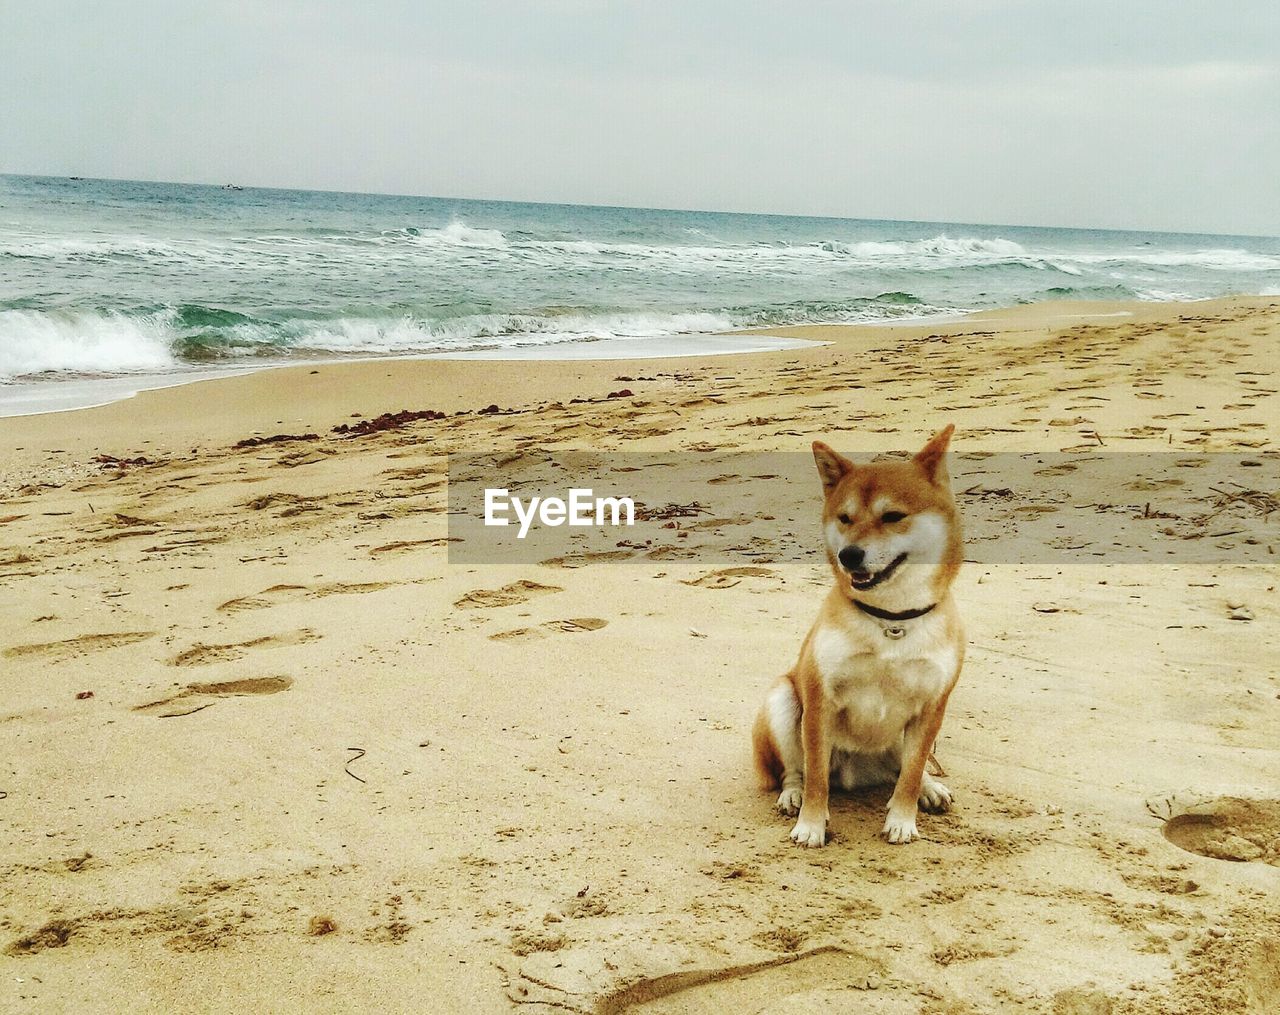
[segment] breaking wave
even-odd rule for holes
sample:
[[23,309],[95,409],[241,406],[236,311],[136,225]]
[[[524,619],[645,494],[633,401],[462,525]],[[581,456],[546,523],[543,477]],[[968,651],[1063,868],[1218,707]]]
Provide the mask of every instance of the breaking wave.
[[1027,252],[1021,245],[1013,241],[1004,239],[950,238],[944,234],[929,239],[895,242],[867,241],[854,243],[824,243],[822,248],[866,258],[919,255],[927,257],[1024,257]]
[[141,312],[0,310],[0,380],[54,373],[105,374],[166,371],[201,362],[257,357],[286,358],[309,354],[388,355],[522,347],[560,343],[718,333],[740,328],[800,323],[872,321],[958,312],[959,308],[928,306],[910,293],[893,292],[842,303],[807,301],[760,308],[742,307],[719,311],[659,312],[592,311],[564,307],[525,313],[486,313],[434,318],[415,313],[381,313],[318,318],[301,315],[267,319],[220,308],[191,305]]
[[72,237],[14,234],[0,239],[0,258],[105,265],[114,262],[168,268],[224,267],[240,270],[269,270],[287,264],[318,267],[345,264],[355,255],[368,265],[444,265],[486,263],[495,268],[514,265],[536,269],[595,270],[611,268],[733,273],[764,270],[804,273],[846,269],[858,271],[1015,267],[1057,271],[1071,275],[1125,268],[1177,269],[1190,268],[1216,272],[1267,272],[1280,270],[1280,255],[1228,248],[1185,250],[1138,249],[1103,251],[1031,250],[1012,239],[939,236],[915,240],[718,242],[703,230],[685,229],[686,242],[627,242],[551,237],[475,227],[457,220],[437,229],[413,226],[381,231],[320,230],[240,236],[160,239],[133,235]]
[[0,310],[0,379],[58,371],[71,371],[90,374],[166,370],[178,364],[172,345],[174,334],[170,325],[162,316],[133,317],[120,313],[80,312],[50,313],[32,310]]

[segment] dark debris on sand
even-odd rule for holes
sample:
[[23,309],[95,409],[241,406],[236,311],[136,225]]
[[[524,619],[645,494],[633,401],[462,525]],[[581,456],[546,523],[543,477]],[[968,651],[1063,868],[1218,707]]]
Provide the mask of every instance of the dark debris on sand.
[[411,411],[406,409],[396,413],[385,413],[373,419],[361,421],[355,424],[341,424],[333,428],[334,433],[352,437],[399,429],[411,422],[422,420],[440,420],[446,418],[446,413],[434,410]]
[[319,435],[314,433],[293,435],[289,434],[278,434],[267,437],[254,437],[241,440],[234,444],[234,448],[239,449],[254,448],[259,446],[291,442],[315,441],[320,439]]
[[104,469],[113,468],[121,471],[134,466],[145,466],[157,464],[151,460],[141,456],[133,458],[122,458],[107,454],[100,454],[91,459],[94,463],[98,464]]

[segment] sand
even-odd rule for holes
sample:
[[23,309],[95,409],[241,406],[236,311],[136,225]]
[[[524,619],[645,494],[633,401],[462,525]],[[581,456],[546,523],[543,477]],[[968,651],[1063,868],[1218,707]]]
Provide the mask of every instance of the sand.
[[[1263,1012],[1280,994],[1280,646],[1275,580],[1280,301],[1243,298],[1181,305],[1050,304],[923,327],[783,329],[828,346],[706,359],[558,363],[368,362],[280,370],[150,392],[101,408],[0,421],[0,674],[0,1008],[9,1011],[468,1011]],[[765,688],[791,664],[828,581],[815,539],[819,484],[724,475],[706,489],[707,514],[680,521],[687,558],[632,546],[625,561],[583,554],[557,563],[449,564],[446,453],[464,451],[804,452],[817,436],[850,453],[914,448],[946,421],[956,423],[956,484],[975,550],[956,587],[971,646],[936,752],[958,801],[950,815],[921,817],[922,841],[896,848],[877,839],[888,789],[835,798],[829,848],[800,850],[750,772],[749,727]],[[1083,518],[1117,526],[1071,564],[1049,555],[987,563],[1011,533],[1068,549]],[[1093,450],[1152,452],[1143,474],[1099,484],[1084,465]],[[987,452],[1053,453],[1012,485],[979,478]],[[448,414],[353,438],[332,430],[404,408]],[[727,530],[754,555],[752,568],[712,539]],[[1159,544],[1204,552],[1160,555],[1146,525],[1169,529]],[[278,434],[316,438],[233,445]]]

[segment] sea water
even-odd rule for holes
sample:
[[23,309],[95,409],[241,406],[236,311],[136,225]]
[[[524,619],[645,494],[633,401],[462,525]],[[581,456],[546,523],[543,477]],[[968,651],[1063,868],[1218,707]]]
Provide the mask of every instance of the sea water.
[[1051,299],[1196,299],[1235,293],[1280,293],[1280,240],[1268,238],[698,212],[0,175],[0,398],[22,383],[64,378],[78,383],[139,373],[167,375],[322,357],[486,352],[491,356],[606,340],[615,353],[621,341],[803,323],[870,322],[923,318]]

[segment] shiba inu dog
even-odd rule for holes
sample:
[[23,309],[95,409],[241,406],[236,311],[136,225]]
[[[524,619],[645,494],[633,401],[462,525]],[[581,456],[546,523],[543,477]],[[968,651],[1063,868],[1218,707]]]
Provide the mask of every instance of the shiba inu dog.
[[955,427],[947,426],[910,460],[857,466],[820,441],[812,445],[825,496],[822,520],[826,551],[835,582],[800,650],[797,664],[769,693],[754,725],[755,760],[767,788],[778,790],[777,809],[798,818],[790,836],[795,843],[820,848],[827,840],[829,787],[833,780],[843,789],[894,782],[882,835],[893,844],[917,839],[917,808],[938,812],[949,809],[952,799],[949,789],[925,770],[964,658],[964,634],[950,590],[962,559],[962,536],[944,457]]

